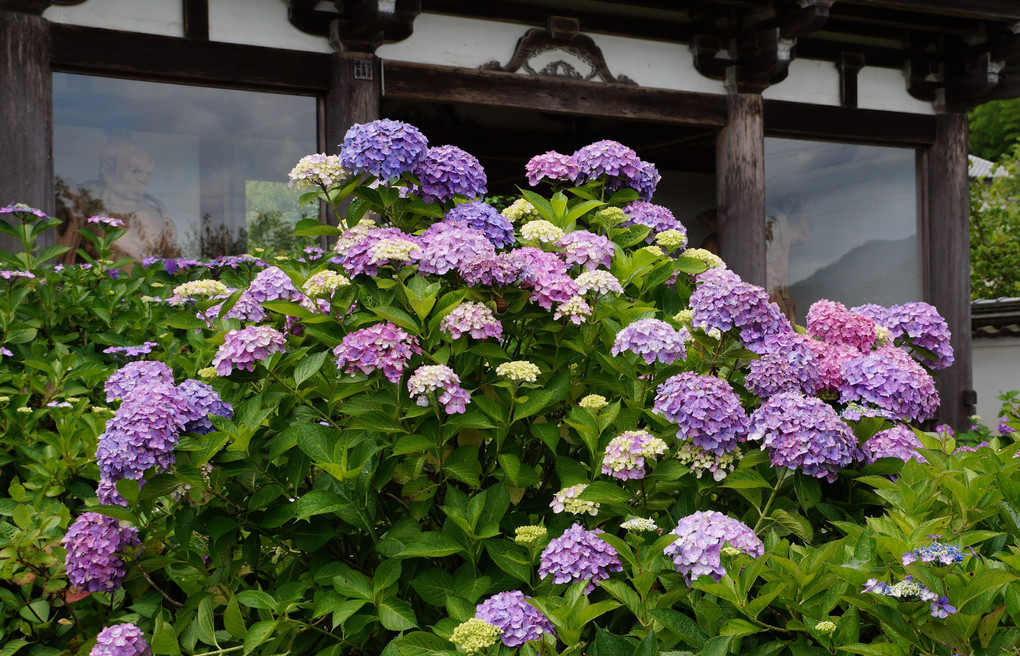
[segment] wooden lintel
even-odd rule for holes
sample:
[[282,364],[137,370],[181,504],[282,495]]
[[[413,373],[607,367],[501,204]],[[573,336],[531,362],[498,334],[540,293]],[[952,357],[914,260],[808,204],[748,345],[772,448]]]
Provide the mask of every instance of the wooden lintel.
[[824,134],[827,139],[884,145],[921,146],[933,144],[936,138],[936,122],[934,116],[885,111],[826,106],[767,99],[764,103],[765,123],[768,133],[773,136],[814,138]]

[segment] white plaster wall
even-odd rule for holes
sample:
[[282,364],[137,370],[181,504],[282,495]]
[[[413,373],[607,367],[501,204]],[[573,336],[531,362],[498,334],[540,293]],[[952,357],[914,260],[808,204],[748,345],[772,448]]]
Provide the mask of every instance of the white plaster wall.
[[982,423],[994,430],[998,424],[997,415],[1001,404],[997,398],[1000,392],[1020,389],[1020,338],[1003,338],[990,339],[974,339],[972,347],[974,388],[978,396],[977,412],[982,418]]
[[915,99],[908,93],[905,76],[901,70],[866,66],[859,71],[858,78],[858,97],[859,107],[867,109],[875,109],[924,114],[935,114],[933,103]]
[[763,98],[770,99],[838,106],[840,104],[839,79],[838,71],[833,63],[815,60],[796,59],[790,63],[788,77],[778,84],[771,86],[762,93]]
[[79,5],[63,7],[52,6],[44,11],[43,16],[52,22],[178,37],[183,36],[183,9],[180,0],[161,0],[157,2],[146,2],[142,0],[89,0]]
[[[331,49],[326,38],[306,34],[290,24],[287,18],[287,6],[284,0],[209,0],[209,20],[210,40],[231,43],[315,52],[330,53]],[[178,0],[160,0],[174,5]]]

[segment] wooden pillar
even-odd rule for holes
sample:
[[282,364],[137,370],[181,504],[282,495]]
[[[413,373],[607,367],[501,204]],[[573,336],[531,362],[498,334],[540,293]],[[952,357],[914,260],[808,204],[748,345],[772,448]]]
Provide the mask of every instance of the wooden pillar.
[[720,131],[716,146],[717,194],[717,219],[720,255],[728,267],[748,282],[762,286],[766,284],[765,229],[765,191],[763,102],[760,94],[734,93],[728,96],[728,124]]
[[[53,214],[55,203],[52,167],[52,77],[50,69],[50,39],[48,22],[39,14],[8,9],[0,1],[0,207],[17,201]],[[0,249],[19,250],[19,242],[0,234]],[[53,230],[44,236],[47,245],[54,242]]]
[[937,382],[941,400],[939,420],[958,430],[969,427],[969,417],[975,410],[972,374],[970,292],[968,142],[968,123],[965,113],[949,113],[936,116],[936,142],[926,152],[927,223],[926,228],[926,297],[946,319],[951,334],[956,363],[939,373]]

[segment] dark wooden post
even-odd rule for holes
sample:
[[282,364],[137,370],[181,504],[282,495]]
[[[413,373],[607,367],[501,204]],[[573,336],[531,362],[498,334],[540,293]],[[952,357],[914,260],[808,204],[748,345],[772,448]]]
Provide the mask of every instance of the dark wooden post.
[[946,113],[936,117],[936,141],[926,154],[926,181],[928,208],[926,275],[928,299],[947,320],[955,354],[955,364],[939,373],[938,384],[941,401],[939,420],[958,430],[969,427],[968,418],[975,410],[972,375],[970,301],[969,206],[968,156],[968,123],[965,113]]
[[[52,77],[50,69],[50,40],[48,22],[34,10],[42,8],[0,2],[0,154],[0,206],[13,202],[21,202],[53,214],[55,203],[52,167]],[[20,250],[20,245],[11,238],[0,235],[0,247],[9,250]],[[47,243],[53,243],[53,232],[49,230]]]
[[765,191],[763,102],[760,94],[734,93],[728,96],[728,123],[719,133],[716,149],[717,193],[717,218],[720,255],[728,267],[748,282],[764,286],[766,269],[765,248]]

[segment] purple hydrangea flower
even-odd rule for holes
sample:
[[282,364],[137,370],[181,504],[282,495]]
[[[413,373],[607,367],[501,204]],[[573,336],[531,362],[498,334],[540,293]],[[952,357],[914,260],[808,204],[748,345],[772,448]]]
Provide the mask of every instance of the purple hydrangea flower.
[[624,351],[629,351],[640,355],[647,365],[657,361],[667,364],[686,358],[685,340],[690,336],[685,329],[676,330],[666,322],[652,318],[647,318],[634,321],[617,333],[611,352],[615,356]]
[[555,633],[554,628],[550,620],[542,613],[525,601],[531,597],[525,596],[520,590],[498,593],[477,606],[475,618],[485,621],[500,629],[502,643],[508,647],[518,647],[530,641],[539,639],[543,633]]
[[897,458],[905,462],[912,459],[925,464],[926,460],[917,450],[924,447],[911,428],[903,424],[896,424],[891,428],[878,432],[865,443],[865,451],[872,461],[888,457]]
[[623,480],[644,478],[646,460],[653,460],[667,451],[668,447],[664,441],[643,430],[627,431],[612,439],[607,446],[602,465],[602,473]]
[[502,287],[516,283],[521,273],[520,266],[511,253],[501,253],[497,254],[473,256],[462,261],[459,267],[459,272],[468,286],[488,285]]
[[859,358],[844,363],[841,370],[844,380],[839,389],[842,403],[853,401],[871,404],[892,412],[896,417],[906,420],[923,421],[933,417],[939,405],[939,396],[931,377],[912,357],[895,347],[883,347]]
[[642,199],[649,200],[653,194],[660,175],[654,166],[641,160],[633,150],[616,141],[604,140],[582,147],[571,156],[579,168],[574,181],[576,185],[582,185],[590,181],[605,177],[605,189],[612,193],[624,187],[629,187],[637,191]]
[[815,397],[806,397],[798,392],[784,392],[771,397],[752,413],[750,420],[751,427],[747,439],[757,441],[762,439],[762,448],[769,451],[772,464],[777,467],[802,468],[804,474],[834,482],[838,477],[838,471],[861,458],[854,434],[829,405]]
[[780,335],[767,335],[755,348],[761,357],[750,362],[745,382],[746,388],[763,399],[782,392],[797,390],[809,395],[815,394],[823,388],[818,358],[810,342],[818,342],[809,336],[793,332]]
[[233,369],[242,369],[253,372],[256,363],[265,360],[271,355],[285,350],[286,339],[282,333],[269,326],[251,326],[238,330],[232,330],[227,333],[213,360],[212,364],[216,369],[219,376],[228,376]]
[[495,248],[483,232],[459,222],[443,221],[432,225],[422,234],[421,239],[423,251],[419,265],[419,272],[429,274],[444,274],[454,269],[458,269],[467,262],[476,259],[491,259],[495,257]]
[[343,168],[359,173],[368,173],[386,181],[398,177],[403,173],[414,171],[424,160],[428,147],[427,140],[418,129],[409,124],[388,119],[380,119],[369,123],[353,125],[347,132],[341,145],[340,162]]
[[673,558],[676,570],[683,575],[688,584],[705,575],[711,576],[718,581],[726,574],[721,562],[721,551],[725,543],[754,558],[762,556],[764,552],[764,546],[762,542],[749,527],[737,520],[718,512],[709,510],[696,512],[680,520],[676,528],[670,532],[680,537],[664,549],[664,554]]
[[99,503],[105,505],[117,505],[127,507],[128,503],[124,497],[119,492],[116,487],[116,482],[107,478],[101,478],[97,486],[96,492]]
[[382,370],[387,379],[394,384],[398,382],[408,361],[413,354],[422,354],[416,338],[390,322],[384,322],[347,334],[333,352],[338,369],[344,368],[345,373],[355,373],[359,371],[365,374],[369,374],[377,370]]
[[150,656],[151,650],[141,630],[131,623],[123,623],[104,628],[98,635],[96,644],[90,652],[89,656]]
[[534,247],[526,247],[514,250],[510,253],[520,270],[520,281],[523,288],[532,290],[532,300],[536,301],[543,308],[552,309],[553,304],[565,303],[577,295],[577,284],[568,276],[566,264],[554,254],[546,252]]
[[514,230],[512,224],[493,207],[481,201],[474,201],[457,204],[445,214],[445,221],[456,221],[463,222],[469,227],[479,230],[498,248],[505,247],[515,242]]
[[866,304],[850,308],[851,313],[865,316],[870,318],[878,325],[889,328],[889,309],[876,304]]
[[303,296],[294,286],[289,276],[277,267],[273,266],[262,270],[252,281],[244,294],[261,304],[266,302],[279,300],[292,301],[298,301]]
[[598,536],[603,530],[586,531],[581,525],[575,523],[558,538],[552,539],[541,553],[539,573],[541,578],[553,574],[553,582],[558,584],[584,580],[589,580],[585,593],[589,594],[600,581],[608,579],[610,572],[623,570],[616,550]]
[[815,354],[816,363],[821,389],[836,391],[844,382],[842,371],[842,365],[863,355],[859,350],[854,347],[844,344],[831,344],[815,339],[801,342]]
[[0,346],[0,356],[5,356],[9,357],[13,356],[13,352],[12,352],[8,349],[6,347]]
[[940,596],[935,600],[930,600],[930,613],[932,617],[942,619],[946,618],[951,614],[958,612],[956,608],[949,603],[948,597],[944,596]]
[[62,542],[67,551],[65,562],[69,581],[74,586],[82,591],[97,592],[110,592],[118,588],[126,573],[126,566],[121,554],[140,546],[136,529],[121,525],[117,519],[86,511],[69,528]]
[[742,281],[737,274],[725,269],[710,269],[697,276],[698,286],[690,298],[690,307],[692,311],[692,325],[707,331],[715,329],[725,332],[733,328],[739,328],[741,339],[748,344],[753,344],[762,340],[765,336],[792,332],[792,328],[777,306],[769,300],[769,295],[764,289]]
[[156,383],[138,386],[129,394],[106,425],[104,433],[99,436],[96,454],[101,476],[115,482],[123,478],[140,479],[144,471],[152,467],[162,470],[169,469],[174,463],[173,450],[177,443],[179,435],[187,420],[187,401],[178,389],[171,384]]
[[645,201],[634,201],[622,209],[628,215],[628,219],[622,223],[622,226],[641,225],[652,229],[649,241],[653,239],[651,235],[668,230],[676,230],[686,235],[686,230],[680,221],[675,218],[673,214],[668,208]]
[[535,187],[544,178],[554,182],[573,182],[579,173],[579,166],[571,156],[564,155],[555,151],[549,151],[543,154],[532,157],[526,165],[526,173],[530,186]]
[[563,250],[565,263],[570,266],[579,266],[588,271],[593,270],[600,266],[609,267],[615,252],[614,244],[607,237],[584,230],[575,230],[559,238],[554,244]]
[[[237,300],[223,317],[229,319],[237,319],[243,323],[257,323],[265,320],[268,314],[260,302],[246,291],[240,294]],[[199,313],[199,318],[204,318],[208,324],[212,326],[212,320],[219,318],[223,305],[219,303],[209,308],[203,313]]]
[[173,373],[167,365],[158,361],[137,361],[128,363],[110,375],[105,384],[106,397],[107,403],[126,396],[139,385],[164,384],[174,385]]
[[689,440],[702,449],[721,455],[734,449],[737,442],[745,439],[748,423],[748,419],[739,399],[727,382],[712,376],[700,376],[692,372],[685,372],[671,377],[658,387],[652,411],[678,425],[677,437],[683,440]]
[[450,335],[454,339],[458,339],[462,334],[467,334],[476,339],[485,339],[489,337],[500,339],[503,331],[501,323],[497,320],[490,309],[481,303],[466,301],[460,304],[444,317],[440,323],[440,330]]
[[870,317],[851,312],[841,303],[823,299],[815,302],[809,309],[806,319],[808,333],[829,344],[843,344],[855,347],[863,352],[869,352],[876,339],[875,323]]
[[22,203],[15,203],[13,202],[4,207],[0,207],[0,214],[4,214],[13,213],[23,215],[32,215],[39,218],[50,218],[42,210],[36,209]]
[[185,431],[205,434],[213,431],[214,427],[209,419],[209,415],[224,417],[229,419],[233,414],[232,406],[228,403],[224,402],[210,385],[193,379],[187,379],[177,387],[187,403]]
[[121,355],[130,358],[138,357],[151,353],[152,349],[158,347],[157,342],[150,342],[146,341],[142,345],[132,346],[112,346],[103,350],[103,354]]
[[444,407],[447,414],[458,414],[466,412],[466,403],[470,403],[470,396],[460,385],[460,379],[452,369],[445,365],[424,365],[417,368],[409,378],[407,384],[410,397],[420,406],[424,407],[429,404],[428,395],[441,390],[438,400]]
[[429,148],[424,158],[417,167],[415,171],[419,179],[423,198],[426,202],[447,201],[458,195],[470,198],[478,198],[486,193],[486,175],[477,158],[456,146],[446,145]]
[[905,337],[915,346],[930,351],[935,360],[918,353],[917,358],[922,364],[935,369],[943,369],[954,363],[954,352],[950,342],[951,337],[947,323],[934,306],[923,302],[912,302],[890,308],[886,318],[889,324],[885,326],[893,337],[897,339]]

